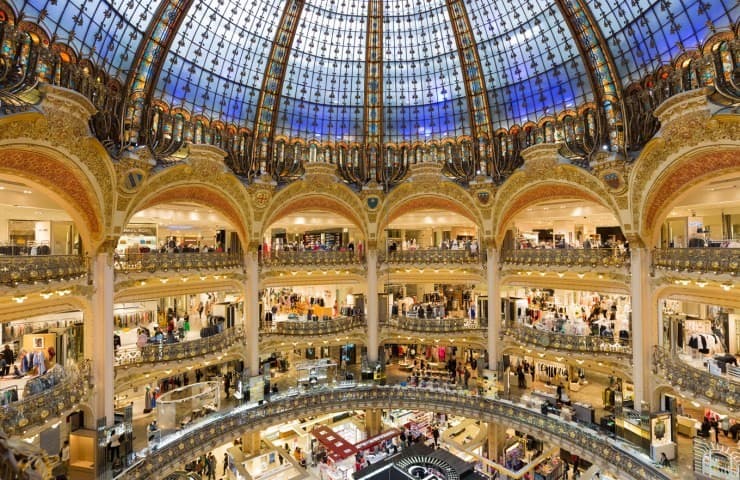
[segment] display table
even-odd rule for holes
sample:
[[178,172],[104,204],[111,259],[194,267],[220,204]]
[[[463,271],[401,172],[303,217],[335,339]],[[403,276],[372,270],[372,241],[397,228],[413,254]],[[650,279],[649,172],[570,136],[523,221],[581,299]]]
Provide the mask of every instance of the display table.
[[683,416],[679,415],[676,417],[677,425],[677,433],[685,435],[691,438],[696,437],[697,433],[701,428],[701,423],[693,418],[688,416]]

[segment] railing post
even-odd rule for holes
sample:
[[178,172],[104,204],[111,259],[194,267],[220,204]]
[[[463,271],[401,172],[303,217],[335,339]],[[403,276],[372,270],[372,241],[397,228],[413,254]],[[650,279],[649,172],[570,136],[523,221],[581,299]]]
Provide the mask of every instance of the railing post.
[[114,380],[113,315],[113,294],[114,282],[113,251],[102,248],[92,259],[93,282],[95,287],[95,292],[92,297],[92,318],[85,321],[85,356],[93,360],[93,376],[95,388],[93,406],[95,419],[105,418],[110,426],[114,418],[113,410],[114,400]]

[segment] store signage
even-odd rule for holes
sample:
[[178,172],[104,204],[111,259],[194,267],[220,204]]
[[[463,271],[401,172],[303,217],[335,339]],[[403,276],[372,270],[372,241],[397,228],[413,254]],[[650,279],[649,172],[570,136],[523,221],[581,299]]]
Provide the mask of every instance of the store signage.
[[122,235],[139,236],[146,236],[157,237],[157,224],[128,224],[123,228]]
[[377,435],[369,438],[354,445],[357,450],[364,450],[369,449],[385,441],[393,438],[400,435],[400,431],[397,429],[392,429]]

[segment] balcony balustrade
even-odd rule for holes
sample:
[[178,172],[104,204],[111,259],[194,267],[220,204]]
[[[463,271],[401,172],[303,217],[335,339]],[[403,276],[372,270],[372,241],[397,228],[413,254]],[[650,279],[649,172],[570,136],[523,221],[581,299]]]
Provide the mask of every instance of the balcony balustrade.
[[142,347],[118,348],[115,353],[115,366],[127,365],[131,366],[148,363],[179,360],[200,357],[205,355],[224,351],[244,337],[240,327],[226,329],[222,332],[211,336],[188,341],[182,341],[174,343],[168,343],[148,344]]
[[673,248],[669,249],[654,249],[653,254],[653,265],[655,269],[660,270],[676,272],[719,275],[726,274],[737,276],[740,271],[740,248]]
[[323,335],[339,333],[345,332],[357,328],[364,328],[366,324],[366,318],[362,315],[341,317],[315,321],[286,320],[288,321],[272,322],[270,325],[264,323],[260,333],[268,335],[305,336]]
[[736,408],[740,403],[740,382],[732,380],[728,377],[710,374],[707,370],[696,368],[686,363],[666,349],[659,346],[654,346],[653,353],[653,361],[654,372],[663,376],[672,386],[683,392],[688,392],[698,397],[705,397],[711,401],[723,404],[731,408]]
[[347,265],[359,265],[364,264],[365,258],[359,252],[345,251],[313,250],[307,251],[285,251],[273,252],[269,255],[262,255],[260,259],[261,265],[266,268],[278,267],[326,268]]
[[479,319],[448,318],[438,319],[434,318],[424,319],[413,318],[402,316],[395,316],[382,323],[382,326],[398,329],[416,332],[444,333],[465,332],[472,330],[487,328],[487,322]]
[[275,398],[261,406],[244,405],[222,413],[218,413],[173,435],[163,438],[157,449],[117,477],[119,479],[144,479],[174,471],[196,456],[247,431],[256,431],[297,418],[335,411],[374,408],[387,408],[422,409],[479,419],[483,422],[497,422],[518,430],[540,436],[544,435],[568,450],[617,473],[618,478],[628,480],[664,480],[669,478],[665,472],[644,461],[645,456],[631,448],[622,446],[609,437],[577,423],[565,421],[556,416],[541,415],[540,411],[507,401],[492,399],[444,389],[387,387],[360,385],[352,388],[316,389],[304,394]]
[[628,269],[630,264],[629,253],[609,248],[585,249],[573,249],[555,248],[553,249],[511,249],[503,250],[500,258],[502,264],[515,266],[523,268],[546,269],[572,268],[577,269]]
[[628,356],[632,354],[632,349],[629,341],[622,339],[614,339],[611,337],[606,337],[587,335],[583,336],[579,335],[570,335],[547,331],[538,330],[534,328],[525,326],[518,325],[507,329],[505,334],[522,343],[547,348],[551,348],[575,352],[584,352],[618,354]]
[[[87,401],[90,389],[91,362],[87,360],[79,365],[73,364],[63,368],[59,366],[59,372],[49,371],[45,375],[29,380],[23,399],[0,407],[0,430],[11,436],[21,435],[25,431],[42,425],[51,418],[58,417],[75,408],[78,404]],[[35,387],[29,388],[32,381]],[[36,387],[42,390],[37,391]]]
[[0,284],[12,287],[22,284],[33,284],[39,282],[66,281],[84,277],[88,272],[86,257],[75,255],[34,255],[32,256],[0,256]]
[[206,271],[243,268],[244,264],[243,257],[237,254],[218,252],[169,253],[149,252],[150,253],[115,255],[114,260],[114,267],[117,273],[141,273],[192,271]]
[[380,255],[379,262],[394,265],[405,265],[409,264],[414,266],[429,265],[461,265],[482,264],[485,259],[478,252],[472,253],[468,250],[436,249],[436,248],[431,249],[403,250],[388,252]]

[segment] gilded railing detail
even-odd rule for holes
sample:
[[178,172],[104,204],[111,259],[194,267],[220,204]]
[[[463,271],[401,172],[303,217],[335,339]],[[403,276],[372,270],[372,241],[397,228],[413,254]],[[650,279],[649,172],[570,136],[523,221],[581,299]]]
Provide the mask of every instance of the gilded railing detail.
[[174,271],[204,271],[230,269],[243,268],[244,264],[243,257],[239,255],[220,252],[190,253],[168,253],[150,252],[149,253],[118,255],[114,256],[114,267],[117,272],[126,273],[147,273]]
[[667,271],[718,275],[725,274],[736,276],[740,271],[740,248],[673,248],[669,249],[655,249],[652,256],[654,268]]
[[87,360],[77,366],[73,364],[64,368],[60,381],[54,385],[35,394],[27,395],[20,401],[0,407],[0,429],[12,436],[22,435],[27,430],[42,425],[51,418],[60,416],[72,410],[79,404],[87,400],[90,393],[90,386],[91,362]]
[[365,316],[357,315],[359,316],[339,317],[325,320],[311,321],[295,321],[291,320],[264,324],[260,330],[260,335],[271,335],[306,336],[323,335],[347,332],[347,331],[358,328],[364,328],[366,324]]
[[240,327],[226,329],[222,332],[211,336],[188,341],[182,341],[174,343],[148,344],[142,347],[122,348],[117,349],[115,353],[115,365],[117,366],[179,360],[200,357],[212,353],[221,352],[227,349],[236,342],[244,338]]
[[334,411],[373,408],[397,408],[420,409],[443,412],[479,419],[484,422],[502,422],[517,430],[555,436],[563,447],[605,467],[609,466],[623,480],[661,480],[669,478],[652,464],[644,463],[641,456],[630,449],[621,448],[608,437],[572,422],[567,422],[557,417],[543,415],[538,411],[506,401],[496,400],[438,389],[424,389],[393,387],[361,386],[351,389],[320,389],[308,394],[275,399],[260,406],[239,407],[221,415],[215,415],[202,425],[196,425],[170,438],[165,437],[156,450],[117,478],[122,479],[143,479],[179,468],[182,464],[216,445],[249,431],[253,431],[296,418]]
[[318,268],[325,267],[334,267],[346,265],[357,265],[364,264],[364,257],[358,253],[349,251],[328,251],[321,250],[317,251],[302,251],[304,252],[285,251],[277,253],[272,252],[269,256],[265,255],[260,258],[260,262],[263,267],[314,267]]
[[392,265],[405,265],[409,264],[416,267],[424,265],[438,265],[481,264],[485,260],[477,252],[472,254],[469,250],[433,249],[418,249],[416,250],[405,250],[390,252],[380,255],[379,262]]
[[78,279],[87,275],[88,271],[86,258],[76,255],[36,255],[32,256],[0,256],[0,284],[11,286],[16,286],[20,284],[32,284],[36,282],[63,281]]
[[503,250],[500,258],[501,264],[516,266],[524,268],[535,268],[556,269],[561,268],[592,269],[629,269],[630,262],[628,253],[609,248],[587,249],[570,249],[556,248],[554,249],[515,249]]
[[588,352],[618,354],[628,356],[632,354],[632,349],[628,341],[606,337],[587,335],[570,335],[547,331],[538,330],[534,328],[523,326],[515,326],[507,329],[506,334],[521,343],[547,348],[551,348],[575,352]]
[[697,396],[705,397],[714,402],[721,403],[733,408],[740,406],[740,382],[731,381],[728,377],[713,375],[705,370],[696,368],[689,365],[676,356],[672,355],[669,351],[659,346],[654,346],[653,355],[653,362],[654,372],[664,377],[670,384],[684,392],[692,392]]
[[445,333],[468,332],[487,328],[487,322],[476,319],[450,318],[438,319],[434,318],[422,319],[399,316],[388,319],[380,325],[396,329],[416,332]]

